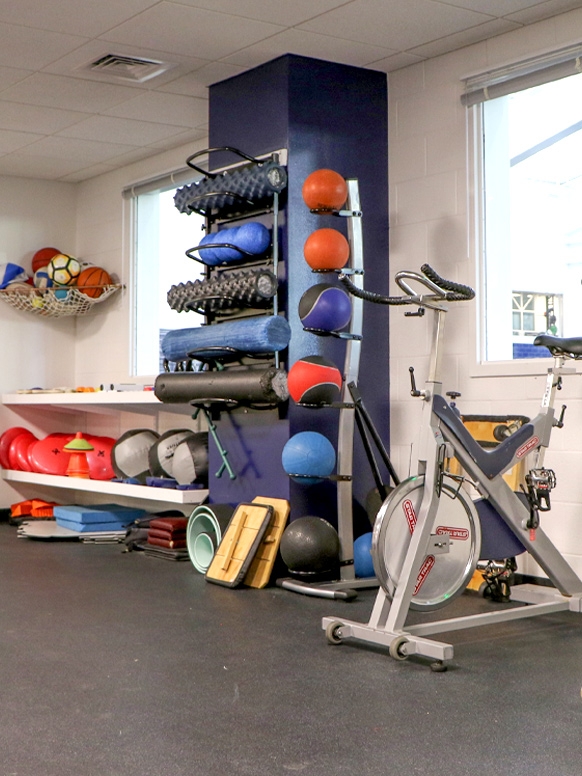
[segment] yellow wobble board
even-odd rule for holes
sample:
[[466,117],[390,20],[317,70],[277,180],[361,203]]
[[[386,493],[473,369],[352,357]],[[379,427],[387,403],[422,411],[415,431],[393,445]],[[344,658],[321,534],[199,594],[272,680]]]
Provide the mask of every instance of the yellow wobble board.
[[282,535],[285,528],[290,511],[290,504],[288,500],[258,496],[253,499],[253,503],[267,505],[273,507],[273,516],[266,532],[260,544],[244,580],[245,585],[256,588],[264,588],[269,582],[277,554]]
[[208,568],[205,576],[208,581],[231,587],[241,584],[273,517],[273,507],[265,504],[242,503],[237,506],[224,535]]

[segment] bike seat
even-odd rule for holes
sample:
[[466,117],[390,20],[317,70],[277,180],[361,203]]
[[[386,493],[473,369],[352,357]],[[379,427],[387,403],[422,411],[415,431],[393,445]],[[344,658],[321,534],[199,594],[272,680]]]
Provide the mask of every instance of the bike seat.
[[553,356],[563,356],[575,359],[582,359],[582,337],[566,338],[557,337],[545,334],[541,334],[535,338],[533,344],[537,346],[544,346],[549,349]]

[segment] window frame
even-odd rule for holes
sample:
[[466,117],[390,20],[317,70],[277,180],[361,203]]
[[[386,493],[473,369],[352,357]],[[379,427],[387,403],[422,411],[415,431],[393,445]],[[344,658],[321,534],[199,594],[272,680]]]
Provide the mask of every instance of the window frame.
[[[461,99],[466,111],[468,218],[469,256],[474,266],[477,302],[470,326],[474,345],[473,356],[470,360],[470,377],[520,377],[545,375],[552,362],[552,357],[545,357],[503,360],[485,360],[486,346],[487,285],[486,280],[484,220],[485,212],[484,139],[483,100],[474,102],[467,98],[469,84],[478,81],[478,77],[472,76],[464,79],[467,90]],[[581,72],[577,68],[565,73],[563,66],[559,71],[552,65],[547,67],[546,75],[555,74],[544,80],[539,70],[534,69],[536,82],[512,90],[505,84],[502,93],[509,94],[524,88],[555,81]],[[574,361],[567,365],[574,367],[577,374],[582,373],[582,363]],[[489,98],[494,99],[503,94],[490,94]],[[549,54],[544,56],[551,61],[553,55]],[[518,83],[523,84],[523,71]],[[582,45],[574,48],[581,52]]]

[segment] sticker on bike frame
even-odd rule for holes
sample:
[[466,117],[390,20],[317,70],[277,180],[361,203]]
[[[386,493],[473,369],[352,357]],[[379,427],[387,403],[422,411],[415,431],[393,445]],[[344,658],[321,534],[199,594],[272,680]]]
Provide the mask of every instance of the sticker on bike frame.
[[468,529],[462,528],[458,528],[446,526],[439,526],[436,530],[436,535],[441,535],[448,534],[452,540],[453,539],[463,541],[468,540],[470,535]]
[[533,449],[538,446],[539,442],[539,438],[536,436],[529,438],[529,440],[517,450],[516,454],[516,458],[520,459]]
[[435,557],[432,555],[428,555],[425,559],[420,570],[413,593],[413,597],[417,595],[427,578],[435,563]]
[[410,534],[412,534],[416,525],[417,519],[413,503],[410,499],[405,499],[402,504],[402,508],[409,527]]

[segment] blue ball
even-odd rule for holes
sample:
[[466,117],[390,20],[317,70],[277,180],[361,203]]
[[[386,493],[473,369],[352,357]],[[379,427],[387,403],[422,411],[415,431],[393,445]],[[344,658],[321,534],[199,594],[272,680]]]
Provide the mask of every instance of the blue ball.
[[303,295],[299,303],[298,313],[304,328],[327,332],[337,331],[343,329],[351,321],[352,307],[348,293],[335,284],[321,283],[310,287]]
[[[287,441],[282,452],[282,463],[284,471],[298,482],[302,484],[315,484],[331,474],[335,468],[336,458],[335,450],[329,439],[318,432],[304,431],[296,434]],[[301,475],[296,478],[292,475]]]
[[371,552],[372,536],[372,532],[368,532],[358,537],[354,542],[353,548],[354,552],[354,569],[356,577],[362,578],[373,577],[375,574]]

